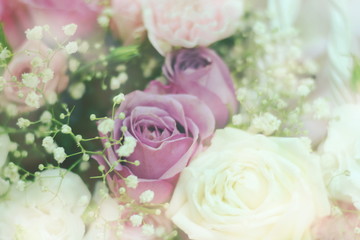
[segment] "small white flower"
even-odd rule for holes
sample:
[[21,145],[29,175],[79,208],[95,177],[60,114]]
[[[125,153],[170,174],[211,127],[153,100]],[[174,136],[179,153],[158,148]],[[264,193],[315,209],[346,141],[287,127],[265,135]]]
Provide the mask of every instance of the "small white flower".
[[66,124],[62,126],[61,132],[65,134],[70,134],[72,131],[71,127]]
[[112,77],[110,83],[110,88],[111,90],[115,90],[120,88],[121,84],[125,83],[128,79],[128,75],[125,72],[121,72],[117,77]]
[[25,31],[26,37],[28,40],[41,40],[43,37],[43,28],[40,26],[35,26],[34,28],[30,29],[28,29]]
[[130,156],[133,152],[136,146],[136,140],[135,138],[131,136],[126,136],[128,137],[125,137],[123,145],[119,147],[118,151],[117,149],[117,154],[121,157],[126,157]]
[[154,198],[154,192],[151,190],[147,190],[145,191],[140,195],[139,200],[140,198],[140,203],[146,203],[151,202]]
[[125,97],[123,93],[121,93],[119,94],[113,98],[113,102],[116,104],[119,104],[125,100]]
[[40,102],[41,96],[39,95],[34,92],[30,92],[27,96],[25,100],[26,105],[27,105],[34,108],[39,108],[40,106]]
[[252,120],[250,128],[250,131],[256,133],[262,133],[266,135],[270,135],[272,134],[279,129],[281,122],[280,120],[270,113],[265,113],[265,114],[257,116]]
[[103,16],[99,16],[97,20],[100,26],[104,28],[108,27],[110,20],[108,16],[101,15]]
[[78,50],[78,46],[77,42],[73,41],[71,42],[70,42],[65,46],[65,50],[69,55],[77,52]]
[[133,227],[139,227],[142,223],[143,219],[144,218],[140,215],[134,214],[136,215],[132,215],[130,218],[131,223]]
[[78,68],[80,64],[81,63],[77,60],[72,58],[72,59],[69,60],[69,68],[71,72],[73,72],[77,71]]
[[144,224],[142,227],[142,231],[145,235],[149,236],[154,235],[155,231],[154,226],[151,224]]
[[26,127],[30,126],[31,122],[27,119],[21,117],[21,118],[18,119],[17,123],[18,127],[22,129],[23,128],[28,128]]
[[236,114],[238,115],[234,115],[232,118],[232,123],[237,126],[242,124],[243,120],[241,114]]
[[10,57],[11,56],[11,52],[6,48],[4,48],[0,53],[0,60],[4,60]]
[[53,152],[57,146],[52,137],[48,136],[44,138],[42,142],[42,146],[45,148],[48,153],[53,153]]
[[48,68],[47,68],[44,70],[43,71],[41,75],[42,77],[42,82],[45,83],[46,83],[54,78],[54,71],[52,69]]
[[113,119],[106,119],[102,121],[101,121],[99,125],[98,126],[98,131],[102,132],[101,133],[105,135],[106,134],[110,132],[114,129],[114,125],[115,123]]
[[56,149],[55,147],[54,154],[54,159],[59,163],[65,162],[63,161],[65,160],[67,156],[63,147],[57,147]]
[[127,186],[127,187],[132,188],[136,188],[138,184],[138,180],[137,176],[133,175],[129,175],[126,179],[125,177],[125,182]]
[[35,135],[32,133],[26,133],[25,138],[25,140],[26,144],[30,144],[34,143],[35,139]]
[[76,24],[72,23],[73,24],[69,24],[62,27],[62,31],[63,30],[65,35],[68,36],[73,36],[76,32],[78,26]]
[[84,94],[86,89],[86,87],[84,83],[80,82],[73,84],[69,87],[69,92],[72,98],[76,100],[80,99]]
[[39,78],[33,73],[25,73],[23,74],[22,75],[22,81],[25,86],[31,88],[36,88],[40,82]]
[[52,118],[52,114],[48,111],[44,111],[40,117],[40,120],[41,122],[46,124],[51,123]]

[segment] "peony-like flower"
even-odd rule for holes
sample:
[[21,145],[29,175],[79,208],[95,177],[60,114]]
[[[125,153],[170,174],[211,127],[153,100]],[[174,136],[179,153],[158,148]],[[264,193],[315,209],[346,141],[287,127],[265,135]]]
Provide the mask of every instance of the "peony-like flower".
[[[34,95],[38,97],[38,102],[33,104],[33,106],[45,104],[44,98],[40,98],[39,94],[34,92],[34,86],[42,90],[45,98],[55,93],[60,93],[67,87],[69,79],[66,73],[67,69],[66,56],[63,52],[52,53],[48,47],[39,41],[26,41],[18,50],[8,66],[8,70],[4,73],[5,85],[1,98],[2,98],[1,106],[10,103],[16,104],[20,112],[34,110],[34,107],[28,106],[30,105],[28,96]],[[47,67],[45,63],[46,59],[51,59]],[[25,50],[29,50],[32,54],[29,55],[25,53]],[[18,87],[18,83],[23,83],[24,87]],[[16,78],[15,83],[13,79],[14,75]],[[18,95],[23,93],[23,97]],[[35,60],[39,61],[38,65]],[[51,74],[49,75],[49,70]]]
[[97,5],[97,1],[90,1],[90,2],[82,0],[64,0],[60,1],[56,0],[49,0],[45,1],[41,0],[0,0],[0,9],[4,10],[0,12],[0,19],[4,24],[4,29],[10,45],[14,48],[18,48],[25,40],[25,30],[37,26],[49,25],[51,33],[55,35],[60,41],[67,38],[62,29],[63,26],[73,23],[79,26],[76,36],[82,36],[89,35],[98,26],[96,22],[99,9]]
[[18,190],[13,185],[8,194],[0,202],[0,209],[1,213],[0,224],[0,240],[17,239],[42,240],[79,240],[84,236],[85,230],[85,225],[81,218],[82,215],[89,203],[90,198],[90,194],[86,186],[77,174],[69,172],[67,174],[65,169],[56,169],[42,172],[39,178],[34,182],[28,185],[23,192]]
[[169,86],[165,86],[157,81],[153,81],[146,91],[153,92],[184,93],[196,96],[209,106],[213,113],[218,127],[223,127],[227,124],[229,117],[237,111],[238,104],[235,91],[234,85],[228,68],[221,58],[212,50],[204,47],[190,49],[182,49],[171,53],[166,56],[166,61],[163,68],[163,72],[170,82]]
[[240,17],[243,11],[243,0],[142,0],[143,14],[143,21],[148,34],[149,39],[155,48],[162,54],[170,51],[172,46],[191,48],[198,46],[207,46],[217,41],[230,36],[236,29],[240,21]]
[[141,40],[144,36],[145,32],[145,29],[143,25],[142,16],[142,12],[141,5],[139,0],[112,0],[111,4],[112,4],[113,15],[112,18],[112,29],[119,37],[119,38],[123,40],[124,44],[130,44],[137,40]]
[[[135,91],[127,95],[124,102],[120,106],[116,114],[125,113],[125,119],[116,119],[113,137],[116,141],[125,137],[124,145],[131,150],[135,149],[132,154],[128,156],[129,151],[123,149],[118,145],[107,149],[106,155],[109,162],[108,164],[100,156],[95,156],[99,163],[107,167],[111,164],[120,159],[119,153],[124,153],[124,158],[131,162],[139,161],[140,165],[128,163],[121,165],[117,165],[115,169],[118,172],[110,174],[109,181],[110,188],[116,196],[120,187],[126,187],[125,181],[117,175],[120,173],[124,178],[130,175],[135,175],[138,179],[137,189],[128,188],[126,192],[135,199],[139,200],[139,196],[146,190],[152,190],[154,194],[153,202],[163,202],[169,199],[172,193],[177,176],[188,163],[190,159],[201,146],[203,141],[212,135],[215,123],[214,119],[209,108],[194,96],[182,94],[168,95],[158,95],[139,91]],[[127,131],[123,135],[122,128],[127,127]]]
[[252,135],[237,129],[226,128],[216,132],[208,149],[198,155],[182,173],[169,206],[167,214],[178,227],[188,234],[190,239],[199,240],[216,240],[220,239],[233,240],[243,239],[252,240],[296,240],[310,239],[310,226],[318,218],[329,213],[329,205],[321,174],[318,158],[311,154],[309,147],[301,139],[266,137],[262,135]]
[[329,196],[334,199],[341,201],[352,203],[360,211],[360,160],[360,128],[359,124],[360,120],[360,105],[348,104],[339,107],[334,111],[333,119],[329,124],[328,135],[320,149],[322,156],[322,164],[326,183],[328,183]]

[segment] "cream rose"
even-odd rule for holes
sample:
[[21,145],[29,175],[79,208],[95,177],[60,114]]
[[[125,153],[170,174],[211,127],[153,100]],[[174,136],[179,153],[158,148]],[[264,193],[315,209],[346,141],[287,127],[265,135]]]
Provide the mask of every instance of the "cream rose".
[[360,126],[360,105],[348,104],[340,107],[335,110],[333,115],[334,119],[330,122],[329,126],[328,135],[323,145],[320,150],[322,154],[322,164],[324,173],[325,181],[328,185],[330,197],[345,202],[351,202],[360,211]]
[[170,204],[167,214],[177,226],[189,235],[190,239],[201,240],[216,240],[220,239],[233,240],[245,239],[250,240],[301,240],[310,239],[310,226],[318,217],[328,214],[329,206],[324,185],[321,176],[320,166],[317,158],[309,152],[309,147],[302,139],[267,137],[260,135],[254,135],[232,128],[226,128],[216,132],[211,145],[206,151],[198,155],[182,173]]
[[[90,198],[90,194],[86,186],[78,175],[61,169],[43,171],[39,178],[34,182],[29,184],[24,191],[20,191],[14,186],[12,186],[6,196],[0,200],[0,210],[1,214],[0,221],[0,240],[18,239],[37,240],[81,240],[85,232],[85,225],[82,220],[81,217],[86,208],[89,203]],[[64,177],[59,176],[64,175]]]

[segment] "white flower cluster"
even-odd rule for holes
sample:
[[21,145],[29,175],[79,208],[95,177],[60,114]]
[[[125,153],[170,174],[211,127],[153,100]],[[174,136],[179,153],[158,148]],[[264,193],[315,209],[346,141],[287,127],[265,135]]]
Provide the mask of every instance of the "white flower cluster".
[[134,137],[130,136],[125,136],[123,145],[119,147],[119,149],[117,151],[118,156],[121,157],[127,157],[131,155],[133,153],[136,146],[136,139]]

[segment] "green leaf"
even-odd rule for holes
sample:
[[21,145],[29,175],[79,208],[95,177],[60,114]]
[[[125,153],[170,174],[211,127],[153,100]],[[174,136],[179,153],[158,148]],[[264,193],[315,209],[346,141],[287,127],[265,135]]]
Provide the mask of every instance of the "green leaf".
[[3,24],[0,23],[0,43],[3,48],[5,48],[5,47],[11,50],[11,49],[6,39],[5,33],[4,31]]
[[354,62],[353,68],[351,80],[351,86],[355,91],[359,91],[360,89],[360,60],[359,58],[354,56],[353,59],[353,64]]

